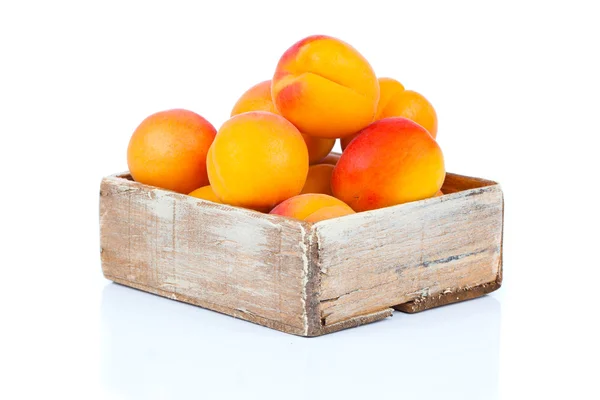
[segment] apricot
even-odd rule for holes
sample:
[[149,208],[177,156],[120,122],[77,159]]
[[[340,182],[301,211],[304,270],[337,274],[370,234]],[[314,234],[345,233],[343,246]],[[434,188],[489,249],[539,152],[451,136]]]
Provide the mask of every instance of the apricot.
[[278,111],[301,131],[311,136],[326,138],[336,138],[354,134],[371,123],[374,119],[379,98],[379,84],[372,68],[368,62],[358,51],[348,44],[338,39],[317,34],[301,40],[289,48],[281,57],[275,71],[272,84],[272,97]]
[[271,80],[265,80],[253,86],[245,92],[242,95],[235,104],[231,112],[231,117],[245,112],[254,111],[265,111],[277,114],[279,114],[271,98]]
[[439,197],[444,195],[444,193],[440,190],[438,190],[434,196],[435,197]]
[[335,144],[336,139],[320,138],[310,136],[306,134],[301,134],[307,146],[308,151],[309,155],[309,164],[314,165],[312,164],[320,163],[330,152],[333,148]]
[[[249,111],[266,111],[279,114],[271,98],[271,80],[266,80],[255,85],[245,92],[235,104],[231,113],[231,117]],[[308,149],[310,164],[316,163],[328,155],[335,143],[335,139],[328,139],[312,137],[303,133],[302,135]]]
[[326,157],[319,161],[319,163],[324,164],[336,165],[341,155],[336,153],[329,153]]
[[445,173],[443,154],[438,144],[422,126],[406,118],[396,117],[383,119],[375,122],[365,129],[350,143],[341,157],[332,174],[332,190],[335,196],[349,205],[357,212],[375,209],[427,198],[434,196],[444,183]]
[[325,207],[318,210],[306,217],[305,221],[310,222],[316,222],[328,219],[330,219],[356,213],[349,207],[343,206],[331,206],[329,207]]
[[341,146],[343,152],[349,144],[358,134],[358,133],[352,135],[344,137],[340,139],[340,142]]
[[289,198],[281,203],[272,210],[269,214],[274,214],[304,220],[315,212],[323,208],[335,206],[344,208],[349,212],[353,211],[349,206],[342,201],[334,197],[323,194],[302,194],[297,196]]
[[400,82],[394,79],[385,77],[378,78],[378,80],[380,87],[380,97],[377,108],[375,119],[376,120],[382,119],[382,113],[388,105],[393,97],[399,93],[403,92],[405,88]]
[[182,109],[174,109],[156,113],[144,119],[134,132],[130,140],[127,152],[127,160],[130,173],[135,181],[181,193],[188,193],[197,188],[208,184],[208,179],[206,167],[206,158],[208,150],[216,135],[216,129],[205,119],[194,112]]
[[309,169],[306,181],[301,193],[303,194],[308,193],[320,193],[330,195],[332,195],[331,186],[331,177],[334,167],[333,165],[327,164],[316,164],[309,167]]
[[381,111],[378,119],[393,117],[405,117],[417,123],[426,129],[430,133],[433,138],[436,138],[438,127],[437,115],[432,105],[423,95],[411,90],[405,90],[399,92],[392,96],[385,107]]
[[222,125],[208,153],[207,159],[208,177],[213,190],[217,196],[223,203],[266,212],[282,201],[300,193],[305,183],[308,171],[308,151],[300,133],[289,121],[279,115],[260,111],[253,111],[234,116]]
[[[388,105],[390,101],[393,97],[399,93],[403,92],[405,89],[401,83],[394,79],[390,78],[383,77],[378,79],[380,87],[380,96],[375,117],[375,121],[376,120],[382,119],[381,115],[383,111]],[[349,143],[357,136],[357,133],[352,135],[344,137],[340,139],[342,151],[346,148]]]
[[220,199],[217,197],[212,188],[210,185],[208,185],[197,189],[188,194],[190,196],[210,201],[217,203],[221,203]]

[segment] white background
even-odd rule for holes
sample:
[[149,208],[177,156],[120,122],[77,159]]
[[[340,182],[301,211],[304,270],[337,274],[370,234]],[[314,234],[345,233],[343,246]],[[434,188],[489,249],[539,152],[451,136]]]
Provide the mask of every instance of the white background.
[[[0,218],[0,399],[313,399],[396,398],[443,399],[599,398],[597,383],[599,370],[599,206],[600,26],[595,1],[438,1],[301,1],[192,2],[56,1],[1,1],[0,6]],[[439,113],[439,138],[449,171],[498,180],[505,191],[506,211],[504,251],[505,283],[500,291],[481,299],[413,315],[397,314],[382,322],[314,339],[294,337],[219,314],[108,283],[100,273],[98,231],[98,194],[100,177],[126,169],[126,147],[131,133],[145,116],[159,110],[177,107],[193,109],[220,127],[240,94],[256,82],[270,78],[280,54],[297,40],[314,33],[330,34],[349,42],[368,58],[379,76],[391,76],[429,98]]]

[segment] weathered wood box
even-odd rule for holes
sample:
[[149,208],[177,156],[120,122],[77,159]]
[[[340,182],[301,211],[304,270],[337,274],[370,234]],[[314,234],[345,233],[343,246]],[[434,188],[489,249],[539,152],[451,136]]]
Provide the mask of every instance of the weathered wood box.
[[452,174],[448,174],[443,187],[444,196],[319,222],[314,224],[210,202],[137,183],[127,173],[103,178],[100,192],[101,261],[105,277],[115,282],[170,298],[204,307],[289,333],[304,336],[316,336],[379,320],[391,315],[394,309],[406,312],[414,312],[484,295],[500,287],[502,275],[503,195],[499,185],[491,181]]

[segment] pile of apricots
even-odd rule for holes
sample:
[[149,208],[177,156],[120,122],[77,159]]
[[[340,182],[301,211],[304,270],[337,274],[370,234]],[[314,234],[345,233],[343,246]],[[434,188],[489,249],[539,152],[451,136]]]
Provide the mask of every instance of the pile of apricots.
[[[260,82],[243,93],[233,107],[230,118],[217,131],[211,123],[192,111],[177,109],[159,112],[146,118],[132,134],[127,155],[130,172],[135,181],[210,201],[313,222],[438,196],[445,177],[444,159],[437,141],[437,114],[427,99],[417,92],[405,89],[401,83],[391,78],[378,78],[368,61],[352,46],[336,38],[321,35],[308,37],[294,44],[281,56],[271,80]],[[343,151],[341,155],[330,152],[339,137]]]

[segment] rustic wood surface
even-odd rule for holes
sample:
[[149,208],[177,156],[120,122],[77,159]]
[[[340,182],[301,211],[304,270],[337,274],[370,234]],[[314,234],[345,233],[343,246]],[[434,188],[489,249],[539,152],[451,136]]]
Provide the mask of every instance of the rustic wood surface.
[[481,285],[459,289],[430,296],[424,298],[420,297],[412,301],[395,306],[394,309],[407,313],[417,313],[432,308],[451,304],[462,301],[474,299],[497,290],[501,285],[499,281],[494,281],[489,283],[485,283]]
[[501,189],[492,181],[449,174],[443,188],[445,196],[312,224],[214,203],[133,182],[127,173],[105,178],[102,182],[100,208],[102,266],[106,277],[116,282],[173,299],[197,305],[296,335],[317,336],[379,320],[390,316],[394,308],[406,312],[416,312],[433,307],[480,296],[498,288],[501,282],[502,219],[503,207]]
[[307,335],[306,278],[308,272],[307,241],[310,225],[297,221],[213,203],[144,185],[117,177],[108,177],[102,181],[100,195],[101,257],[105,276],[113,281],[171,298],[202,306],[287,332],[302,335]]
[[444,183],[441,189],[444,194],[449,194],[461,191],[490,186],[497,186],[496,182],[480,178],[477,178],[459,175],[457,174],[447,173],[445,179]]
[[[501,254],[503,211],[502,192],[498,186],[476,187],[483,180],[473,180],[475,188],[400,206],[351,215],[338,220],[327,220],[315,224],[319,250],[316,262],[320,270],[320,290],[319,297],[321,320],[325,326],[406,303],[424,302],[422,309],[443,304],[448,301],[477,286],[496,282],[501,272]],[[448,188],[464,185],[469,178],[450,175]],[[443,300],[436,302],[427,299],[441,296]]]

